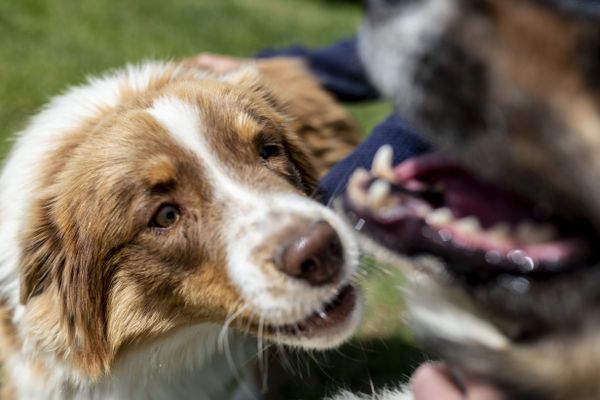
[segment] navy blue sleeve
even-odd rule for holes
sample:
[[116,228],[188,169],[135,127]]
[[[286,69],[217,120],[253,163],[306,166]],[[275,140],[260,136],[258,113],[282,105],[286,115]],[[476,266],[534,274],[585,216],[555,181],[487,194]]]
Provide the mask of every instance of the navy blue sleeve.
[[293,56],[302,58],[306,61],[314,76],[328,92],[332,93],[338,100],[348,102],[368,101],[380,98],[378,92],[369,81],[358,54],[357,39],[355,38],[345,39],[327,47],[313,50],[302,46],[294,46],[283,49],[266,49],[257,54],[257,58],[269,58],[279,56]]
[[394,165],[408,158],[425,152],[430,149],[429,144],[412,130],[398,115],[393,114],[375,128],[371,134],[355,151],[335,165],[321,180],[321,201],[327,203],[333,198],[345,192],[348,180],[354,170],[359,167],[370,169],[372,161],[377,150],[384,144],[390,144],[394,150]]

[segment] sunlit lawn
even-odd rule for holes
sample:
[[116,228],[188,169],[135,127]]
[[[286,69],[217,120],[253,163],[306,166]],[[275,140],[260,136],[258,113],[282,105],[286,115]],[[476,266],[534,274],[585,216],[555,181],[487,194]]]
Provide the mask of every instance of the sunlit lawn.
[[[314,46],[329,44],[339,38],[353,34],[360,21],[360,2],[315,0],[134,0],[120,1],[98,0],[1,0],[0,5],[0,155],[10,147],[10,138],[47,99],[69,85],[82,82],[85,76],[147,58],[178,58],[205,51],[251,56],[263,47],[280,47],[296,43]],[[400,296],[396,287],[401,279],[397,273],[387,272],[378,267],[369,267],[365,286],[369,305],[366,319],[358,339],[338,352],[317,356],[318,366],[305,356],[294,356],[293,365],[300,367],[301,374],[291,377],[274,366],[270,376],[271,399],[313,399],[342,385],[369,389],[371,381],[376,385],[389,382],[408,371],[421,358],[420,353],[411,347],[400,324]],[[389,111],[388,106],[376,104],[350,107],[363,130],[367,131]]]

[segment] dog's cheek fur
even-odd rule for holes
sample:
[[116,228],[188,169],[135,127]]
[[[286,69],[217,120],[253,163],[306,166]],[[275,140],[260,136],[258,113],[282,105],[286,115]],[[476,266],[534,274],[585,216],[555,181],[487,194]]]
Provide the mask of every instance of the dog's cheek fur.
[[115,353],[131,344],[168,334],[180,327],[202,322],[222,322],[238,302],[239,296],[233,287],[228,282],[225,269],[222,264],[203,263],[190,270],[173,276],[160,265],[150,265],[143,271],[139,271],[137,261],[130,263],[134,269],[129,268],[127,261],[120,264],[120,270],[116,275],[110,292],[109,305],[110,310],[107,330],[113,352]]

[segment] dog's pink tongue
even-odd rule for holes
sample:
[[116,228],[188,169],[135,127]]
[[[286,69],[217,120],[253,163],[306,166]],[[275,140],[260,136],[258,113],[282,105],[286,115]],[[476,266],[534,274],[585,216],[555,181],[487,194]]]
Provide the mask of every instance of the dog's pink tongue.
[[535,207],[532,202],[516,194],[479,180],[453,160],[442,154],[436,152],[427,155],[407,160],[396,167],[394,171],[396,178],[405,186],[413,187],[430,188],[441,191],[443,195],[444,206],[452,211],[454,217],[459,219],[464,217],[475,216],[483,227],[487,228],[499,223],[506,223],[515,225],[524,220],[535,219]]
[[[492,268],[496,266],[504,268],[515,266],[522,272],[532,272],[549,269],[557,271],[587,260],[592,254],[591,242],[584,234],[578,235],[569,234],[562,237],[546,234],[549,227],[559,232],[558,222],[548,213],[544,213],[531,201],[513,192],[480,180],[455,161],[441,153],[436,152],[410,159],[395,167],[394,172],[397,183],[409,190],[415,195],[429,200],[434,215],[441,209],[450,211],[453,218],[446,220],[442,226],[432,226],[442,234],[451,237],[451,244],[455,249],[452,254],[462,260],[475,253],[484,254],[486,263]],[[466,232],[461,220],[476,221],[478,228],[473,228]],[[498,226],[503,226],[510,231],[499,238]]]
[[516,225],[521,221],[534,218],[534,206],[528,201],[522,199],[514,194],[477,181],[466,175],[457,174],[436,177],[436,183],[443,187],[445,206],[450,209],[456,218],[461,218],[475,215],[484,228],[491,227],[500,222]]

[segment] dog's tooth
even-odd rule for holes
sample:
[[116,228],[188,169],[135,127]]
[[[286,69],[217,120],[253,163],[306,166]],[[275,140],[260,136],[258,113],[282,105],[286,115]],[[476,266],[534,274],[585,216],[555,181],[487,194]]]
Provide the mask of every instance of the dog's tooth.
[[319,311],[318,314],[320,318],[325,320],[326,318],[327,320],[327,313],[324,311]]
[[393,148],[389,145],[382,145],[377,151],[373,159],[372,166],[372,172],[375,176],[391,181],[395,181],[395,177],[392,169],[393,159]]
[[356,186],[348,186],[348,187],[347,191],[350,198],[355,205],[359,207],[363,207],[367,205],[366,195],[365,195],[364,191],[362,191],[360,187]]
[[348,184],[349,186],[356,185],[360,185],[364,183],[369,179],[370,175],[368,171],[366,169],[359,167],[353,172],[349,179],[349,183]]
[[351,176],[348,183],[348,193],[352,201],[358,206],[362,207],[367,205],[367,197],[365,191],[362,186],[370,177],[370,175],[365,169],[361,168],[357,168]]
[[516,233],[518,240],[523,243],[527,244],[531,244],[551,241],[557,238],[558,234],[556,230],[552,225],[546,224],[538,224],[531,222],[522,222],[517,226]]
[[390,183],[382,180],[378,180],[373,183],[369,189],[367,196],[367,201],[370,206],[377,209],[384,205],[389,194],[390,194],[391,188]]
[[453,225],[454,229],[463,234],[476,234],[481,232],[481,226],[478,219],[475,217],[466,217],[456,221]]
[[441,226],[446,225],[453,221],[453,216],[452,212],[449,208],[443,207],[432,211],[427,214],[425,219],[428,225],[432,225]]
[[543,239],[543,241],[549,241],[556,240],[559,238],[559,234],[555,226],[554,226],[550,224],[539,224],[538,226],[538,230],[540,235]]
[[487,234],[492,237],[498,239],[502,240],[506,240],[509,239],[511,230],[510,226],[506,223],[499,223],[491,227],[488,231],[487,229]]

